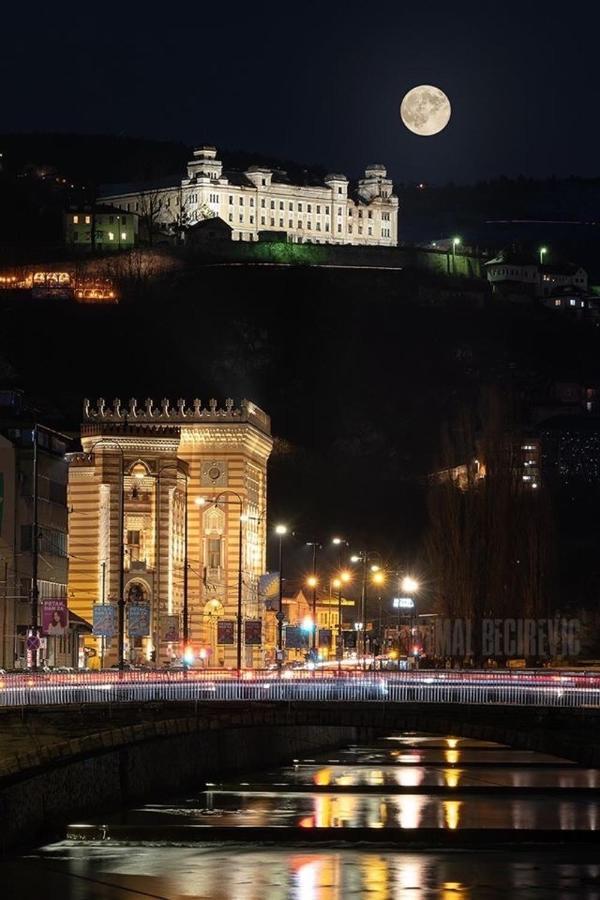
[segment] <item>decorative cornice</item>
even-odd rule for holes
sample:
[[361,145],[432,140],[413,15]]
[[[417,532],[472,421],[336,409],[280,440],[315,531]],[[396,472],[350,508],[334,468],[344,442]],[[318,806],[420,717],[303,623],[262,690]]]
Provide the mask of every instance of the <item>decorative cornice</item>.
[[143,407],[138,407],[137,398],[130,398],[126,410],[118,397],[113,400],[112,406],[108,406],[103,398],[99,398],[93,408],[89,400],[84,400],[83,423],[109,423],[129,426],[166,424],[177,425],[208,422],[249,423],[270,435],[270,417],[251,401],[242,400],[240,406],[236,408],[231,398],[226,398],[224,408],[219,408],[217,399],[209,400],[208,408],[202,406],[202,401],[197,398],[193,400],[191,407],[187,406],[185,399],[179,398],[175,407],[172,407],[169,399],[163,397],[159,406],[155,406],[154,401],[150,398],[146,399]]

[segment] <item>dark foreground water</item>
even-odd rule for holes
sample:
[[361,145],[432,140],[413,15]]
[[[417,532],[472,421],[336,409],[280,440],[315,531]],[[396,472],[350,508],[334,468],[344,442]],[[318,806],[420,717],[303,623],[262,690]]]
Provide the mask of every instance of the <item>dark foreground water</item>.
[[[143,898],[227,900],[343,900],[362,897],[378,900],[486,898],[600,898],[600,843],[586,843],[600,827],[598,796],[600,773],[551,757],[469,740],[408,734],[393,736],[367,747],[353,747],[309,759],[290,760],[290,766],[274,771],[251,774],[228,783],[203,785],[189,795],[155,802],[83,823],[107,825],[111,840],[91,843],[66,840],[0,864],[0,898],[76,900]],[[493,829],[515,833],[509,844],[494,846]],[[427,837],[418,850],[402,844],[420,833]],[[246,840],[250,827],[263,829],[261,843]],[[218,840],[221,827],[235,829],[234,841]],[[371,845],[360,839],[359,829],[364,829],[379,842]],[[176,842],[169,839],[169,828],[185,825]],[[535,836],[553,831],[552,845],[540,843]],[[279,840],[282,825],[294,830],[283,845]],[[316,845],[307,839],[323,835],[328,841]],[[579,836],[575,842],[566,843],[576,830]],[[450,850],[449,838],[460,841]],[[205,840],[207,831],[217,840]]]

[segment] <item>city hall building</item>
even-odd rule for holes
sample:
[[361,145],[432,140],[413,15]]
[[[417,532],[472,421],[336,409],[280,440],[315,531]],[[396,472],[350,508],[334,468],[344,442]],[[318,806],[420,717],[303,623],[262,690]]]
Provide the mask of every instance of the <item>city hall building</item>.
[[150,399],[140,406],[134,398],[125,406],[117,399],[109,406],[101,398],[94,407],[86,400],[81,435],[82,451],[69,456],[68,496],[69,518],[69,608],[88,622],[95,622],[95,636],[88,639],[90,650],[107,666],[117,661],[118,643],[115,631],[120,596],[124,597],[125,657],[130,662],[163,664],[182,657],[186,607],[189,645],[206,666],[236,666],[238,595],[242,602],[242,665],[260,665],[262,612],[258,595],[258,576],[265,571],[267,463],[272,447],[270,418],[253,403],[244,399],[238,407],[229,398],[221,408],[215,399],[204,406],[198,398],[190,406],[182,399],[173,407],[167,399],[156,405]]
[[285,240],[300,243],[328,243],[358,245],[396,246],[398,241],[397,223],[398,199],[393,193],[393,184],[382,164],[369,165],[353,190],[344,174],[328,174],[320,184],[303,185],[293,184],[284,171],[255,165],[242,172],[225,171],[214,147],[202,146],[194,151],[193,158],[188,164],[186,177],[178,184],[103,196],[102,201],[129,213],[152,219],[152,225],[176,232],[207,218],[218,217],[230,226],[233,240],[255,241],[271,232],[285,233]]

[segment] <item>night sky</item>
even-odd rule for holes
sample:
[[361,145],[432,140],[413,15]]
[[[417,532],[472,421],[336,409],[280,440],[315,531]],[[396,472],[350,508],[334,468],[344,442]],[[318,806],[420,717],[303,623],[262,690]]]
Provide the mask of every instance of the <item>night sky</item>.
[[[499,175],[597,175],[597,149],[600,133],[597,49],[600,8],[588,2],[556,3],[382,2],[368,4],[349,1],[342,3],[307,3],[147,4],[12,5],[2,12],[2,131],[60,131],[127,134],[256,151],[326,166],[355,178],[367,162],[384,161],[396,181],[469,182]],[[438,84],[450,97],[454,114],[447,131],[431,139],[409,134],[399,120],[399,105],[405,91],[420,83]]]

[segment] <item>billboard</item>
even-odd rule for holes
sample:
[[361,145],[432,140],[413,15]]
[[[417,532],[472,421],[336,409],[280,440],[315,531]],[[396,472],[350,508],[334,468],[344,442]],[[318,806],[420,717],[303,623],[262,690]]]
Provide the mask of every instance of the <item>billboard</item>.
[[128,622],[128,633],[130,637],[147,637],[150,633],[150,605],[144,602],[140,603],[130,602],[127,604]]
[[308,645],[308,632],[300,626],[287,625],[285,628],[285,647],[289,649],[306,649]]
[[260,619],[256,620],[248,620],[244,623],[245,643],[247,645],[261,645],[261,626],[262,624]]
[[331,648],[332,644],[332,629],[319,629],[318,636],[318,643],[319,647]]
[[115,604],[102,604],[96,603],[93,608],[93,635],[111,638],[115,636],[117,632],[117,610]]
[[217,625],[217,644],[227,645],[233,645],[234,641],[234,622],[231,620],[218,620]]
[[65,598],[48,598],[41,601],[42,634],[48,636],[65,636],[68,632],[69,618],[67,606],[67,602]]
[[180,638],[179,633],[179,615],[165,615],[161,617],[160,637],[163,642],[178,642]]

